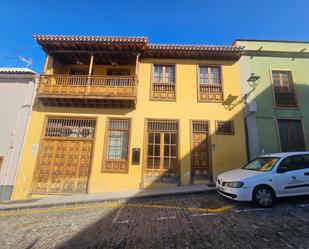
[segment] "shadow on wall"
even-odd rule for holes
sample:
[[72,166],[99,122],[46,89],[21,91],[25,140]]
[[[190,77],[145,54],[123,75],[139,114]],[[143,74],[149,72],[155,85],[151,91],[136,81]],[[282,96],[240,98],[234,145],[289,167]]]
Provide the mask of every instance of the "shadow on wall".
[[[289,92],[285,89],[277,94],[275,99],[274,91],[270,82],[269,86],[263,90],[257,89],[261,92],[257,95],[254,93],[251,94],[255,96],[251,98],[256,104],[256,109],[251,112],[249,104],[245,107],[248,126],[248,140],[250,151],[249,157],[251,160],[263,154],[270,153],[274,153],[282,151],[296,151],[308,149],[308,142],[306,142],[309,136],[309,115],[308,102],[309,86],[303,83],[294,82],[294,90]],[[295,120],[292,128],[284,125],[279,129],[278,124],[278,120]],[[281,103],[288,107],[276,107]],[[292,104],[296,102],[296,106]],[[295,97],[293,99],[293,92]]]
[[[169,235],[168,228],[164,226],[164,221],[158,220],[144,219],[145,217],[140,216],[141,212],[136,211],[143,209],[151,218],[153,209],[149,208],[146,211],[144,207],[129,208],[127,212],[122,212],[124,205],[129,205],[133,203],[138,203],[139,200],[133,197],[127,200],[121,205],[117,205],[108,207],[104,207],[104,211],[98,209],[98,214],[99,218],[89,224],[62,243],[56,248],[140,248],[142,244],[154,248],[158,248],[158,241],[164,241]],[[190,152],[178,160],[178,165],[181,165],[185,172],[178,169],[169,171],[170,176],[163,177],[155,179],[151,179],[141,192],[158,187],[158,185],[170,186],[179,184],[179,178],[180,174],[184,175],[191,171],[195,176],[191,178],[191,183],[197,182],[206,183],[215,175],[219,173],[218,169],[212,168],[210,165],[216,160],[216,165],[220,165],[224,158],[229,158],[228,162],[235,167],[240,167],[237,162],[238,158],[234,158],[234,152],[230,148],[238,148],[234,135],[219,135],[207,133],[205,137],[201,136],[197,139],[197,144],[191,153],[196,153],[195,157],[196,162],[193,162]],[[243,117],[242,110],[231,118],[234,122],[242,123]],[[211,157],[211,150],[217,152],[222,150],[225,154],[215,159]],[[91,114],[114,114],[112,113],[102,113],[102,110],[93,110]],[[168,214],[172,215],[180,210],[167,210]],[[227,144],[220,143],[220,139],[224,136]],[[243,127],[237,125],[236,134],[240,132],[239,129],[243,130]],[[149,200],[152,204],[157,202],[156,198],[150,198]],[[176,219],[171,221],[174,226],[179,226]],[[175,240],[181,240],[184,234],[179,234]],[[204,156],[208,157],[209,163],[204,164]],[[195,170],[191,169],[189,164],[195,164]],[[154,233],[157,237],[157,241],[151,239]],[[178,174],[178,177],[173,177],[174,173]],[[141,168],[143,163],[141,158],[140,166]],[[229,170],[228,165],[223,170]],[[58,112],[56,108],[51,112]],[[75,217],[78,219],[78,212]],[[234,105],[232,109],[236,106],[232,103],[230,105]],[[187,203],[190,208],[191,203]],[[134,233],[134,238],[131,237]],[[154,222],[156,225],[152,226]]]

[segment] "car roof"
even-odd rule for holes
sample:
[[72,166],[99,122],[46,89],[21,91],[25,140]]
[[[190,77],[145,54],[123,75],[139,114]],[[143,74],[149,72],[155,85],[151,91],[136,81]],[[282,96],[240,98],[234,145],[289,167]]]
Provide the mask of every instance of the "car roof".
[[289,152],[273,153],[261,155],[261,157],[279,157],[281,158],[289,156],[298,155],[309,154],[309,151],[300,151],[296,152]]

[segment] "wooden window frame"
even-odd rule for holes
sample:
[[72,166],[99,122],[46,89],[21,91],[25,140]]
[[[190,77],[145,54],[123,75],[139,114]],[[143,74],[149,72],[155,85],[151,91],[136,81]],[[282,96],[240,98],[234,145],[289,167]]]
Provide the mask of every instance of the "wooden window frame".
[[302,131],[302,135],[304,143],[304,150],[307,150],[308,147],[307,144],[306,136],[304,127],[303,120],[300,118],[276,118],[275,121],[276,128],[277,134],[277,139],[280,153],[281,151],[282,153],[281,139],[280,139],[279,122],[277,121],[282,120],[291,120],[300,121]]
[[[177,146],[176,151],[177,164],[176,167],[176,177],[180,176],[180,170],[179,157],[180,153],[179,153],[181,148],[180,147],[180,135],[181,129],[180,120],[178,119],[165,119],[163,118],[161,119],[145,118],[144,123],[144,138],[143,147],[144,145],[143,152],[143,165],[142,169],[143,177],[147,177],[147,173],[146,175],[147,170],[148,152],[148,122],[151,121],[171,122],[177,122],[178,128],[176,134],[177,143],[176,146]],[[159,169],[160,173],[162,170],[160,167]],[[160,155],[160,160],[162,160],[161,156]],[[163,161],[164,159],[164,153],[163,155]],[[164,131],[160,131],[158,132],[162,132]],[[160,177],[162,176],[164,175],[160,175]]]
[[[127,174],[129,173],[130,159],[131,154],[130,151],[131,138],[132,122],[132,118],[107,117],[106,119],[105,136],[104,141],[103,158],[101,170],[102,173],[110,173],[123,174]],[[122,120],[129,121],[128,140],[128,147],[127,158],[126,160],[120,159],[113,160],[109,159],[107,159],[108,146],[109,132],[109,124],[110,120]],[[106,168],[106,166],[107,162],[122,163],[126,163],[126,167],[125,170],[111,170]]]
[[[269,71],[271,81],[273,98],[273,107],[276,109],[298,109],[298,105],[297,96],[295,88],[293,71],[290,69],[274,68],[270,68]],[[283,72],[288,72],[289,74],[289,81],[290,89],[292,89],[288,92],[292,92],[294,93],[295,103],[295,107],[291,107],[285,106],[287,107],[281,106],[277,106],[275,94],[276,93],[275,88],[273,77],[273,72],[276,72],[274,71]],[[280,84],[281,86],[281,82],[280,80]]]
[[[234,120],[216,120],[215,123],[216,132],[214,133],[217,135],[227,135],[234,136],[235,134],[235,125]],[[218,131],[218,125],[220,122],[227,123],[231,122],[229,123],[231,123],[231,127],[232,131],[230,132],[222,132]]]
[[[175,102],[176,100],[176,90],[177,84],[176,86],[177,78],[177,65],[172,63],[152,63],[151,68],[150,80],[149,99],[152,101],[164,101]],[[174,82],[160,82],[163,84],[168,84],[173,85],[174,89],[172,98],[160,98],[162,97],[156,98],[154,97],[153,84],[155,84],[154,77],[155,72],[154,71],[155,66],[162,66],[163,68],[162,73],[164,78],[165,66],[173,66],[174,68]],[[167,91],[166,93],[168,93]]]
[[[196,75],[197,79],[197,101],[199,102],[218,103],[222,103],[224,100],[224,86],[223,73],[223,69],[222,65],[216,64],[197,64],[196,71],[197,71]],[[201,95],[202,93],[200,90],[200,86],[203,85],[208,85],[206,84],[213,85],[220,85],[221,89],[220,95],[221,95],[219,100],[214,99],[212,100],[208,99],[206,100],[202,99]],[[219,76],[220,82],[219,84],[215,83],[207,83],[201,84],[200,81],[200,68],[203,67],[208,67],[208,81],[210,78],[210,68],[218,68],[219,70]]]

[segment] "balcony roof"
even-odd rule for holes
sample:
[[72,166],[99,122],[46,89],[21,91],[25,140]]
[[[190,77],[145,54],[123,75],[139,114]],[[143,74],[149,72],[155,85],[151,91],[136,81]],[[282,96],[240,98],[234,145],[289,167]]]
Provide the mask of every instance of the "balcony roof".
[[95,54],[94,59],[94,64],[111,64],[111,62],[115,62],[118,64],[134,64],[137,53],[141,53],[141,57],[148,58],[176,58],[207,59],[230,60],[238,60],[242,53],[242,47],[231,46],[197,45],[161,44],[150,44],[147,37],[135,36],[76,36],[54,35],[34,35],[34,39],[38,42],[46,53],[51,54],[62,63],[67,64],[75,64],[80,61],[83,64],[88,64],[90,60],[90,54]]

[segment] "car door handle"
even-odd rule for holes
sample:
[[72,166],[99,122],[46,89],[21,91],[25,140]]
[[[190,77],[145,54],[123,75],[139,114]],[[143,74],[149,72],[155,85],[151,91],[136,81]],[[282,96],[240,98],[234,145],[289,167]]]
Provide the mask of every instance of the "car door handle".
[[304,175],[309,176],[309,172],[305,172]]

